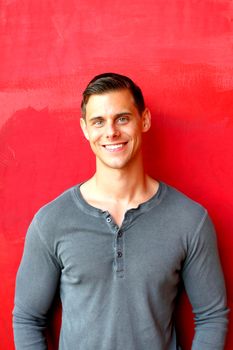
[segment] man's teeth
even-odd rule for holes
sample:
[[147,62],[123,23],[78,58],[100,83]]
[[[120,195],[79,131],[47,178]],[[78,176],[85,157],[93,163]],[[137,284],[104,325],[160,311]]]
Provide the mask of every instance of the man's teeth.
[[122,148],[124,145],[125,144],[117,144],[113,145],[105,145],[105,148],[109,150],[114,150]]

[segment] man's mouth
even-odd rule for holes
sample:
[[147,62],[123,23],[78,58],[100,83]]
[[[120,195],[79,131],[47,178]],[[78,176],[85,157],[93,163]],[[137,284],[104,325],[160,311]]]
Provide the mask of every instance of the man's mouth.
[[120,150],[128,143],[126,142],[123,143],[113,144],[104,145],[105,149],[109,151],[115,151]]

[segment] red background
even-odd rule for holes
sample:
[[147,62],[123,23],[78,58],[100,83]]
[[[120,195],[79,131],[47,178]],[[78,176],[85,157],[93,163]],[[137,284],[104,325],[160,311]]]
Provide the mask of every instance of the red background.
[[[13,350],[11,318],[13,303],[15,276],[21,258],[26,230],[35,212],[44,204],[69,187],[91,176],[94,170],[94,159],[79,127],[79,109],[81,92],[93,75],[108,71],[118,72],[130,76],[142,87],[146,101],[153,114],[153,128],[146,137],[145,155],[146,166],[151,175],[176,187],[207,207],[217,229],[220,253],[226,279],[230,308],[233,303],[232,253],[233,239],[233,83],[233,2],[229,0],[204,0],[200,1],[186,0],[133,0],[118,1],[96,0],[42,0],[38,1],[22,0],[0,1],[0,217],[0,350]],[[183,297],[178,318],[184,350],[189,349],[193,331],[191,310],[187,298]],[[51,350],[56,348],[60,317],[53,317],[50,335]],[[233,327],[231,322],[226,349],[233,349]]]

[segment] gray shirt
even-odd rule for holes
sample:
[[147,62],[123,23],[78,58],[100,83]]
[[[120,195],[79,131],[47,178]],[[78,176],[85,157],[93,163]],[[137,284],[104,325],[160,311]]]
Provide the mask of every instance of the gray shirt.
[[62,305],[62,323],[59,350],[173,350],[177,348],[173,322],[173,313],[179,286],[182,279],[192,305],[195,316],[195,336],[193,341],[192,350],[204,350],[223,349],[227,323],[227,311],[224,283],[217,250],[214,229],[205,209],[173,188],[161,182],[158,191],[151,199],[126,213],[121,227],[117,226],[109,213],[89,205],[82,197],[79,185],[69,189],[56,199],[42,208],[35,216],[28,230],[23,256],[17,276],[14,315],[13,319],[16,350],[42,350],[47,348],[43,332],[46,326],[46,316],[59,286]]

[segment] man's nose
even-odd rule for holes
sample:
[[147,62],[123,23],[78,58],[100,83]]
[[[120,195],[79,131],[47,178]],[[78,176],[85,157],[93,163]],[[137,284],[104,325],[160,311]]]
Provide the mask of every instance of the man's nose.
[[106,126],[106,137],[109,138],[113,138],[117,136],[119,136],[119,130],[115,124],[116,123],[110,122],[112,123],[108,123]]

